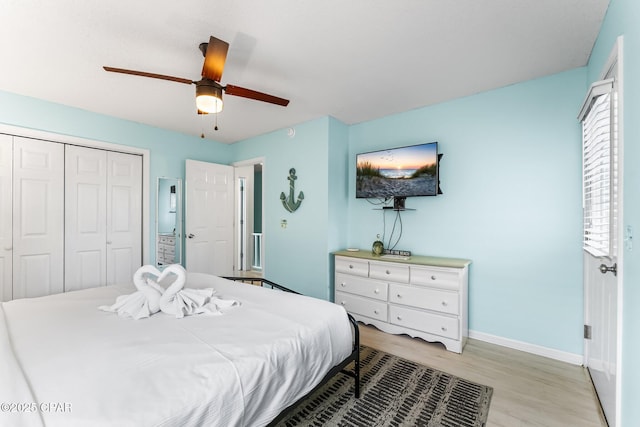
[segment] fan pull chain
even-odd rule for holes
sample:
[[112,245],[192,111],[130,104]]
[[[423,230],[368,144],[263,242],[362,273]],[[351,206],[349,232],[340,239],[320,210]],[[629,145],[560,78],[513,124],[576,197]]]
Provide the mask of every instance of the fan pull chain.
[[218,131],[218,124],[217,126],[218,118],[218,113],[215,113],[215,123],[214,130],[217,131]]
[[203,139],[205,138],[204,129],[204,116],[203,114],[199,114],[201,118],[201,138]]

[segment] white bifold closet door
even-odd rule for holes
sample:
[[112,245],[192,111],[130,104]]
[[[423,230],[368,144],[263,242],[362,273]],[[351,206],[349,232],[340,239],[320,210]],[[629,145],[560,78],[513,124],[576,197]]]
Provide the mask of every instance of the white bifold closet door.
[[64,145],[57,143],[19,137],[13,137],[13,186],[12,267],[13,299],[40,296],[63,292],[64,286]]
[[65,216],[65,291],[76,290],[117,283],[129,283],[133,274],[141,264],[141,237],[142,217],[141,213],[142,173],[142,160],[141,156],[68,145],[66,149]]

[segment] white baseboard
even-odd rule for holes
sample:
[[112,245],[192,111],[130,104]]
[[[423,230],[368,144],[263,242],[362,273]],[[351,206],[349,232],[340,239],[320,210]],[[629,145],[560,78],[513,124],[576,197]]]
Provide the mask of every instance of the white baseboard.
[[524,342],[509,339],[480,332],[469,330],[469,338],[475,339],[517,350],[518,350],[545,357],[546,357],[575,365],[583,365],[583,356],[580,354],[575,354],[532,344]]

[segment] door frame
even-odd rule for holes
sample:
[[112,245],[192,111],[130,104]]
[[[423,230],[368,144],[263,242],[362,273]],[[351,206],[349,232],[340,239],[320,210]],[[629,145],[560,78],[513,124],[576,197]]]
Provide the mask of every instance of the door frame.
[[[615,374],[616,378],[615,391],[615,409],[614,414],[615,420],[611,427],[620,425],[621,416],[622,366],[623,309],[624,271],[624,160],[624,90],[623,73],[624,69],[623,56],[623,36],[619,36],[616,40],[609,56],[601,72],[598,80],[604,80],[615,65],[617,68],[615,77],[617,86],[618,106],[618,141],[618,225],[616,235],[618,244],[615,256],[617,264],[616,287],[617,287],[616,340]],[[591,325],[593,315],[591,314],[589,295],[586,280],[586,262],[583,260],[585,271],[583,275],[583,291],[584,325]],[[589,367],[589,348],[586,337],[584,343],[583,365],[587,368]]]
[[42,140],[59,143],[77,145],[92,148],[96,148],[130,154],[142,155],[142,264],[150,264],[149,241],[150,234],[149,221],[150,209],[149,205],[150,155],[150,150],[146,149],[100,141],[55,133],[55,132],[30,129],[0,123],[0,133],[16,136]]
[[[250,166],[261,165],[262,169],[262,185],[261,189],[262,193],[261,210],[262,213],[261,218],[262,242],[261,251],[261,260],[262,268],[260,272],[263,278],[265,275],[267,262],[266,264],[265,242],[265,217],[264,213],[265,205],[265,199],[264,194],[265,190],[265,180],[266,162],[264,157],[258,157],[232,163],[232,167],[236,168]],[[234,256],[236,260],[238,258],[239,246],[238,237],[237,222],[234,222]],[[236,220],[238,216],[237,211],[234,213]],[[236,207],[237,210],[237,202],[235,203]],[[234,192],[235,190],[235,182],[234,184]],[[254,202],[251,206],[255,206]],[[250,195],[253,199],[253,194]]]

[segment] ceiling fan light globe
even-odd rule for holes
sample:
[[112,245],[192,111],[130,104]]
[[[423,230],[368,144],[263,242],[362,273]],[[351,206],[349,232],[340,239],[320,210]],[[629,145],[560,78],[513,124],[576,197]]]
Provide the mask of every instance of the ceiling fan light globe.
[[222,87],[215,81],[208,79],[203,79],[196,83],[196,104],[198,109],[206,113],[219,113],[223,109],[222,92]]
[[214,113],[218,113],[222,111],[223,107],[223,100],[212,95],[198,95],[196,98],[196,103],[198,110],[209,114]]

